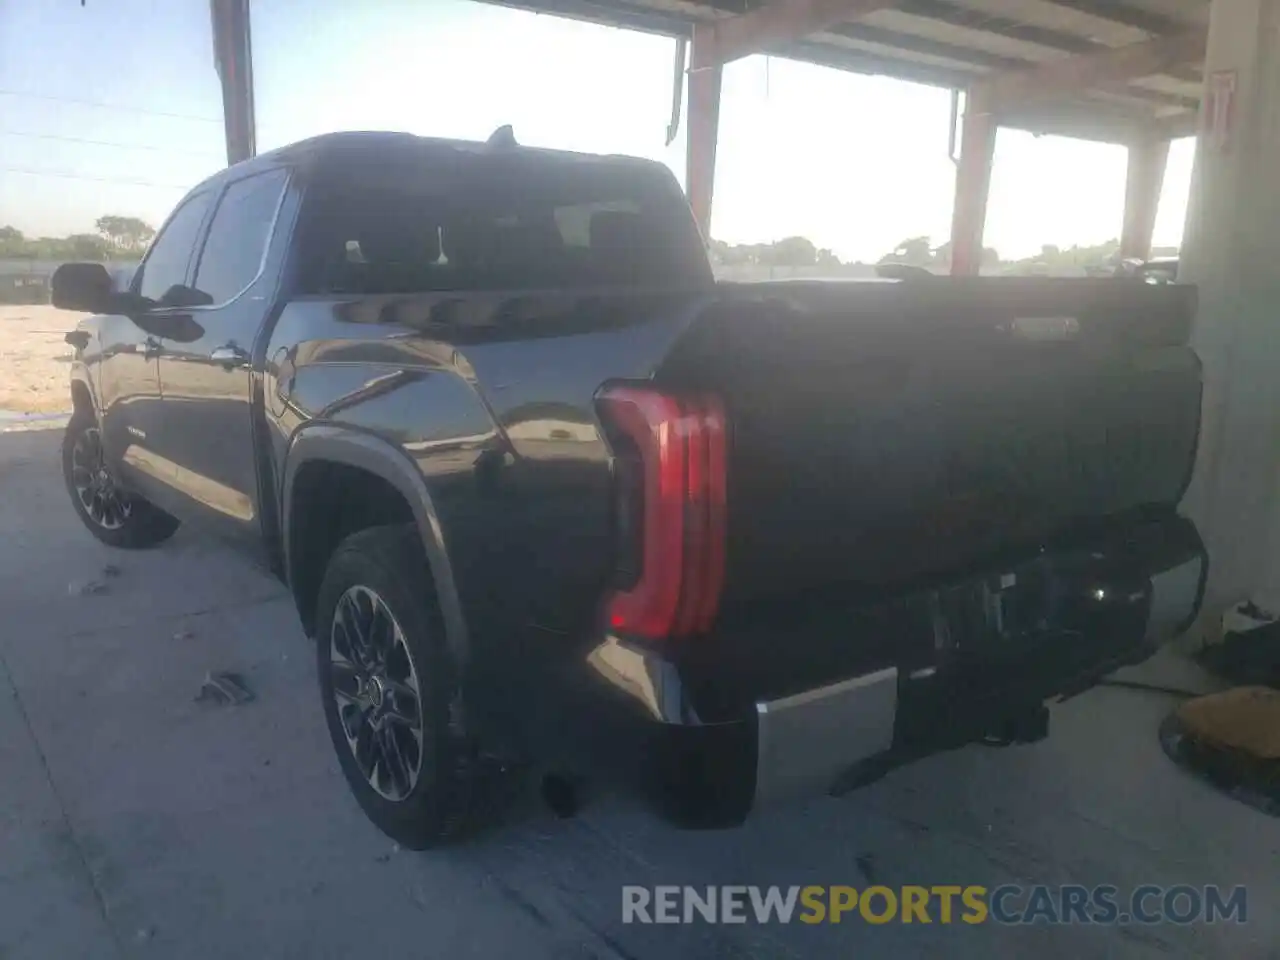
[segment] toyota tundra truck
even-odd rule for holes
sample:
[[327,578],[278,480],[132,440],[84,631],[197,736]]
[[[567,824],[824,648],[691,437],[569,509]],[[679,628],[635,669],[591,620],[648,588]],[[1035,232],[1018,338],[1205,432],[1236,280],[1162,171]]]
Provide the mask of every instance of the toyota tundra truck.
[[185,523],[231,541],[283,578],[316,654],[321,707],[346,781],[372,822],[403,845],[419,849],[455,838],[477,808],[487,757],[518,757],[536,768],[639,792],[678,825],[728,827],[784,798],[848,790],[916,758],[967,744],[1032,742],[1047,734],[1049,701],[1082,692],[1187,628],[1199,606],[1208,561],[1200,537],[1177,509],[1196,455],[1202,368],[1188,344],[1195,289],[1116,278],[717,283],[684,196],[666,167],[643,160],[525,148],[502,136],[480,144],[377,132],[320,136],[232,166],[194,188],[172,213],[125,290],[98,264],[64,264],[51,281],[56,306],[91,314],[71,333],[73,409],[62,460],[72,506],[92,535],[115,548],[154,548]]

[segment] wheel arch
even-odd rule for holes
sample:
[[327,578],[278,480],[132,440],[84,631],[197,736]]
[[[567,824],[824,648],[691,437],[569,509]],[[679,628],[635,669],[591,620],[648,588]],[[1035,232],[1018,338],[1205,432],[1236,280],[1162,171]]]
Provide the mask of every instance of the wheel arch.
[[463,611],[440,520],[424,478],[412,460],[399,448],[378,436],[350,428],[325,425],[302,427],[290,444],[284,469],[282,521],[285,569],[290,589],[307,635],[314,635],[314,601],[328,556],[300,556],[298,546],[304,542],[297,525],[299,481],[311,469],[321,466],[344,468],[366,474],[392,488],[404,502],[421,539],[446,632],[446,640],[459,666],[466,663],[469,644]]
[[70,390],[74,413],[88,413],[97,416],[98,412],[97,401],[87,377],[73,372],[70,382]]

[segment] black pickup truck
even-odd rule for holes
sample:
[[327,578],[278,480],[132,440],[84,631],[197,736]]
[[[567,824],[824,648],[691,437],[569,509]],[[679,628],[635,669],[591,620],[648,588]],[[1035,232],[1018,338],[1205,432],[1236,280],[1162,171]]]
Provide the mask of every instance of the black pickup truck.
[[1049,699],[1079,693],[1187,627],[1198,607],[1208,561],[1194,527],[1176,513],[1197,448],[1201,369],[1187,342],[1195,290],[1124,280],[975,279],[928,282],[717,284],[680,188],[664,167],[644,161],[377,133],[320,136],[232,167],[198,186],[176,207],[126,291],[92,263],[62,266],[51,283],[57,306],[94,313],[72,332],[74,413],[64,443],[64,472],[74,508],[96,538],[122,548],[152,547],[189,520],[236,541],[286,580],[316,651],[323,711],[345,775],[364,810],[387,834],[416,849],[453,837],[477,803],[472,787],[492,755],[639,789],[675,822],[693,826],[736,825],[754,808],[789,795],[850,789],[918,756],[975,742],[1027,742],[1046,735]]

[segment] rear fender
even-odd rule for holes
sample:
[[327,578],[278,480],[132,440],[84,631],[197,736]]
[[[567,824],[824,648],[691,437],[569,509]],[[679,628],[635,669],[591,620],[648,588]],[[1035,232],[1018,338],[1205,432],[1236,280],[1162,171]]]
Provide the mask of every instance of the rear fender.
[[294,558],[290,556],[291,546],[292,500],[297,474],[306,463],[318,460],[339,463],[376,474],[396,488],[411,507],[427,559],[446,632],[446,638],[458,666],[466,665],[469,646],[465,620],[439,517],[423,477],[411,459],[393,444],[363,431],[328,425],[317,425],[301,428],[289,447],[283,481],[283,514],[285,565],[292,581]]

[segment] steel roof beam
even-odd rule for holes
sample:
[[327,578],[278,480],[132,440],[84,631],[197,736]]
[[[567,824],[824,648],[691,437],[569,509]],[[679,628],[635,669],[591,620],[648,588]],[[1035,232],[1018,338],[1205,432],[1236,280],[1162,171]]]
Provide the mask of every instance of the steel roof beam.
[[1157,12],[1113,0],[1048,0],[1053,4],[1067,8],[1076,13],[1085,13],[1096,18],[1124,25],[1156,35],[1166,35],[1180,32],[1186,25]]
[[1093,88],[1106,88],[1134,79],[1163,73],[1176,65],[1198,62],[1204,58],[1206,31],[1197,29],[1097,52],[1066,57],[1031,69],[1011,71],[988,77],[980,83],[996,108],[1046,96],[1072,95]]
[[746,13],[695,25],[691,69],[698,70],[719,66],[740,58],[817,33],[845,21],[855,19],[894,5],[894,0],[773,0],[765,5]]
[[1153,129],[1154,135],[1172,139],[1194,136],[1199,132],[1200,120],[1198,111],[1194,110],[1187,111],[1158,118],[1154,124]]
[[997,36],[1068,53],[1087,53],[1097,48],[1095,42],[1078,35],[1022,22],[1009,17],[992,14],[941,0],[902,0],[895,8],[902,13],[977,32]]

